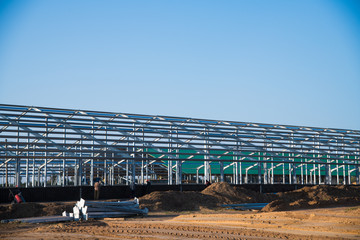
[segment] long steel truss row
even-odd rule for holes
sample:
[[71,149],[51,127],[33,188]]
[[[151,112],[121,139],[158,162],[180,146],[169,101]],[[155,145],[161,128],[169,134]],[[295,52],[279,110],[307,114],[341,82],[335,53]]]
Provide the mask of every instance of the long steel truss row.
[[92,111],[9,105],[0,104],[0,186],[5,187],[18,186],[27,187],[44,186],[94,185],[94,181],[101,180],[106,185],[127,184],[131,186],[144,183],[148,180],[169,184],[203,183],[207,181],[227,181],[236,184],[250,183],[273,184],[360,184],[360,131],[339,129],[304,127],[283,125],[211,120]]

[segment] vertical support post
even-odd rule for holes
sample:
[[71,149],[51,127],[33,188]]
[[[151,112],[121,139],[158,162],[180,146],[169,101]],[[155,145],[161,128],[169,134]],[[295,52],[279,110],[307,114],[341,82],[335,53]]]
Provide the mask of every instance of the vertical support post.
[[[219,161],[220,173],[220,182],[224,182],[225,181],[224,176],[224,168],[223,161]],[[197,169],[197,173],[198,175],[198,170]],[[198,177],[197,175],[197,180],[198,178]]]
[[41,172],[40,174],[41,170],[38,166],[37,182],[37,186],[41,186],[40,176]]
[[317,165],[313,164],[313,172],[312,170],[313,174],[313,183],[315,186],[316,182],[316,166]]
[[307,162],[308,164],[307,159],[305,159],[305,164],[306,162],[305,167],[305,183],[308,184],[309,183],[308,180],[308,166]]
[[145,171],[147,181],[149,178],[148,169],[149,171],[149,158],[147,153],[146,155],[146,160]]
[[18,125],[17,130],[17,144],[16,146],[17,150],[15,168],[15,183],[16,187],[20,187],[21,183],[20,176],[20,166],[21,168],[20,161],[20,153],[19,148],[20,148],[19,144],[20,138],[20,129]]
[[285,176],[286,178],[285,173],[285,163],[282,163],[282,169],[283,173],[282,171],[283,174],[282,181],[284,185],[286,182]]
[[[356,184],[358,184],[359,186],[360,182],[360,163],[359,159],[360,155],[360,148],[358,148],[357,151],[357,157],[355,157],[355,162],[358,164],[355,166],[356,170]],[[357,158],[357,162],[356,160]]]
[[326,184],[331,185],[331,167],[329,163],[330,163],[328,159],[327,162],[329,164],[325,164],[325,172]]
[[169,140],[168,149],[168,154],[169,152],[168,161],[168,179],[168,184],[171,185],[173,184],[173,176],[172,155],[173,157],[172,153],[173,149],[172,148],[172,126],[171,124],[169,136],[168,142]]
[[63,159],[62,164],[62,178],[61,183],[64,188],[65,184],[65,159]]
[[83,168],[82,164],[83,166],[82,161],[83,163],[82,158],[82,140],[83,136],[81,135],[80,145],[79,148],[80,152],[79,153],[79,157],[80,157],[78,161],[79,165],[79,179],[78,181],[80,186],[84,185],[82,184],[83,176],[83,169],[81,168]]
[[339,167],[338,163],[339,163],[337,159],[336,162],[336,181],[337,183],[335,184],[339,185],[340,184],[339,173]]
[[92,144],[91,148],[92,150],[91,154],[90,169],[90,185],[93,186],[94,186],[94,159],[95,155],[94,151],[95,141],[94,142],[95,136],[94,121],[92,121]]
[[142,157],[141,166],[141,183],[144,184],[145,183],[144,176],[144,161]]
[[36,164],[35,158],[35,154],[36,156],[35,151],[35,145],[33,145],[33,155],[32,170],[32,187],[35,187],[35,162]]
[[[271,166],[271,184],[274,184],[274,164],[272,161]],[[273,161],[273,158],[272,159]]]
[[358,184],[359,186],[360,182],[360,168],[359,161],[356,161],[357,163],[356,167],[355,165],[356,171],[355,169],[356,179],[356,184]]
[[26,147],[27,149],[26,156],[27,154],[26,163],[26,174],[25,179],[26,179],[25,183],[25,187],[28,188],[29,184],[28,185],[29,181],[29,161],[30,161],[29,157],[30,145],[29,146],[30,142],[30,139],[29,134],[30,136],[29,132],[27,138],[27,143]]
[[7,159],[8,161],[7,156],[8,155],[7,148],[7,139],[5,139],[5,187],[9,187],[8,174],[8,166]]
[[[239,165],[239,184],[243,184],[243,180],[242,177],[243,179],[242,170],[242,163],[240,160]],[[240,156],[239,158],[241,158]]]
[[301,184],[304,184],[304,169],[303,164],[304,166],[303,161],[302,159],[301,161],[301,165],[300,169],[301,173]]
[[293,172],[292,168],[292,164],[289,163],[288,165],[289,169],[288,176],[289,174],[289,184],[292,184],[292,170]]
[[258,183],[261,184],[262,184],[262,165],[260,161],[261,160],[260,153],[259,151],[258,153],[259,155],[258,160],[259,158],[258,167]]
[[[182,163],[180,159],[179,161],[179,156],[180,155],[176,154],[176,183],[177,185],[181,185],[182,183]],[[176,144],[176,152],[177,154],[179,150],[178,147],[179,149],[179,144]],[[178,131],[176,128],[176,136],[178,139]]]
[[[64,150],[63,154],[62,165],[62,178],[61,183],[64,188],[65,185],[65,168],[66,164],[65,166],[66,160],[66,153]],[[63,138],[64,148],[67,149],[68,149],[66,145],[66,127],[67,126],[63,125],[64,131],[64,140]]]
[[111,186],[114,186],[114,180],[115,176],[114,175],[114,162],[115,154],[113,151],[112,155],[111,164],[111,171],[110,180]]
[[103,173],[104,183],[105,187],[108,183],[107,168],[107,153],[108,149],[107,144],[108,146],[107,141],[108,136],[107,133],[107,127],[105,125],[105,149],[104,158],[105,156],[104,163],[104,168]]
[[125,172],[126,179],[126,183],[124,184],[129,185],[129,159],[126,159],[126,163],[125,167],[126,173]]
[[245,174],[245,183],[248,184],[249,183],[248,178],[248,169],[246,169]]
[[232,184],[236,184],[236,162],[233,162],[232,165],[233,172],[232,179]]
[[197,168],[196,171],[196,183],[199,184],[199,168]]
[[135,156],[136,158],[135,153],[136,149],[135,148],[135,130],[136,132],[135,126],[135,122],[133,125],[133,136],[134,136],[132,144],[132,153],[133,151],[132,155],[131,168],[132,177],[131,178],[132,183],[131,185],[134,191],[135,188],[136,180],[136,173]]
[[103,171],[104,185],[106,186],[108,182],[107,179],[108,178],[107,173],[107,160],[105,157],[104,164],[104,173]]
[[210,172],[209,155],[208,137],[208,132],[206,128],[204,128],[204,137],[205,135],[204,146],[205,151],[204,158],[204,182],[209,181],[209,182],[211,181],[210,176]]
[[[44,187],[47,187],[47,166],[48,168],[47,163],[47,155],[48,145],[49,144],[45,143],[45,155],[44,170]],[[45,138],[48,138],[48,118],[46,118],[46,124],[45,122],[46,127]]]
[[144,149],[145,144],[144,133],[144,125],[142,128],[142,145],[141,143],[142,148],[141,151],[142,149],[141,160],[142,158],[141,163],[141,180],[142,184],[145,184],[144,173],[144,158],[145,156],[144,151],[145,147]]
[[[241,142],[238,134],[237,135],[237,142],[239,143],[239,147],[238,151],[239,150],[237,154],[238,154],[238,158],[240,162],[239,163],[239,176],[240,184],[243,184],[243,180],[242,167],[242,159],[241,155],[242,151],[242,142]],[[237,128],[237,133],[238,133],[238,129]]]
[[[297,184],[297,177],[296,170],[297,172],[297,167],[296,163],[292,163],[292,182],[293,184]],[[295,161],[294,157],[293,160],[294,161]]]
[[266,160],[267,160],[266,153],[267,155],[267,148],[266,135],[265,133],[263,137],[264,139],[264,152],[261,154],[260,152],[260,156],[261,155],[263,155],[262,160],[264,160],[263,165],[263,171],[264,169],[263,176],[263,180],[264,178],[263,182],[264,184],[268,184],[269,183],[268,168]]
[[238,159],[239,161],[238,157],[239,147],[238,134],[238,130],[237,128],[235,133],[236,135],[236,148],[234,152],[232,153],[234,154],[233,159],[235,160],[234,165],[235,163],[234,170],[235,168],[234,174],[235,172],[235,184],[239,184],[240,183],[239,176],[239,164]]

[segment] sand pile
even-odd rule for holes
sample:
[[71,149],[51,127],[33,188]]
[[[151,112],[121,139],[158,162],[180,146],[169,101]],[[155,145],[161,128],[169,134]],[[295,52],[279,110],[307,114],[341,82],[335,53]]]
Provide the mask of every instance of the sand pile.
[[46,216],[61,215],[63,211],[71,212],[75,202],[67,203],[32,203],[28,203],[14,204],[6,204],[0,206],[0,220],[7,219],[20,218],[33,217]]
[[352,205],[360,203],[360,186],[336,186],[318,185],[311,187],[305,187],[301,189],[289,192],[279,193],[277,195],[279,199],[272,202],[268,205],[261,210],[263,211],[280,211],[300,209],[308,208],[323,207],[333,206],[340,205]]
[[239,187],[233,187],[226,183],[214,183],[201,192],[181,192],[175,191],[157,192],[153,192],[140,198],[141,208],[146,207],[150,210],[161,211],[177,211],[198,210],[202,208],[206,208],[210,209],[218,207],[222,204],[240,203],[261,202],[269,202],[274,200],[275,195],[261,194]]

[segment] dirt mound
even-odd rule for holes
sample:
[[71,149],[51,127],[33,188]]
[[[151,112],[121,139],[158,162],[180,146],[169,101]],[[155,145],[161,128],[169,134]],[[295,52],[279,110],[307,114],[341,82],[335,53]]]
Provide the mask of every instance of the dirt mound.
[[242,187],[236,186],[232,186],[224,181],[219,183],[215,183],[206,188],[200,193],[207,195],[213,196],[217,198],[222,204],[241,203],[266,202],[274,201],[275,197],[273,194],[264,194],[253,191]]
[[160,192],[156,191],[158,192],[153,192],[144,196],[139,199],[140,200],[141,208],[146,207],[150,210],[161,211],[179,211],[198,210],[203,207],[206,208],[215,208],[218,204],[218,199],[212,196],[205,195],[198,192],[186,192],[170,191]]
[[226,183],[214,183],[201,192],[179,192],[175,191],[157,192],[153,192],[140,198],[141,207],[146,207],[150,210],[161,211],[179,211],[198,210],[202,208],[206,208],[210,209],[218,207],[222,204],[242,203],[259,202],[269,202],[274,200],[275,195],[262,194],[239,187],[233,187]]
[[0,220],[7,219],[21,218],[32,217],[47,216],[60,215],[64,211],[72,212],[72,207],[74,206],[74,202],[68,203],[37,203],[25,202],[27,203],[15,204],[5,204],[0,206]]
[[338,186],[319,185],[311,187],[305,187],[301,189],[277,194],[278,199],[272,202],[262,209],[262,211],[268,211],[266,212],[276,211],[280,211],[300,209],[307,208],[322,207],[326,207],[338,205],[348,205],[359,204],[360,200],[360,186]]

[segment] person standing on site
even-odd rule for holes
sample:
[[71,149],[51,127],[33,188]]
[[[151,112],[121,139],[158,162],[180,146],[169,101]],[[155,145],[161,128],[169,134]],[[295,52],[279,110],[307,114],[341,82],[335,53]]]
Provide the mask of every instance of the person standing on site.
[[99,200],[100,190],[100,182],[98,181],[94,183],[94,200]]
[[205,185],[207,187],[211,185],[210,181],[206,180]]
[[151,191],[151,184],[150,180],[147,180],[146,183],[146,194],[149,194]]

